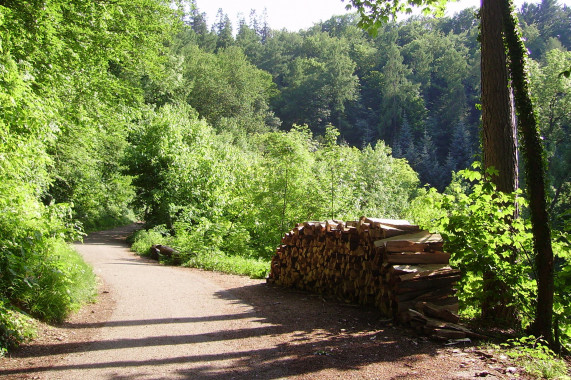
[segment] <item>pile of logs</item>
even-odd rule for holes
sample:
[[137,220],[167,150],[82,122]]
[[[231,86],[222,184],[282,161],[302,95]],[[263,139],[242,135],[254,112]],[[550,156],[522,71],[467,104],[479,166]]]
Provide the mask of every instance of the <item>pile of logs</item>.
[[287,287],[292,287],[322,294],[332,295],[347,302],[374,305],[384,314],[402,323],[408,323],[420,332],[444,339],[463,338],[471,335],[457,324],[458,301],[453,286],[460,278],[460,271],[449,266],[450,254],[443,251],[442,236],[424,231],[404,220],[363,218],[358,221],[347,222],[332,220],[321,222],[307,222],[299,224],[282,238],[282,242],[272,260],[268,282]]

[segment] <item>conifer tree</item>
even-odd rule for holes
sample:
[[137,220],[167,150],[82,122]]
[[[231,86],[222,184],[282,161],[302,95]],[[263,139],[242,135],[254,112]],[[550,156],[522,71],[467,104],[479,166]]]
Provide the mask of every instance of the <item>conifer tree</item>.
[[217,50],[226,48],[234,44],[233,31],[232,25],[229,16],[226,14],[224,14],[222,9],[219,9],[217,15],[217,20],[213,27],[213,32],[217,35],[216,48]]

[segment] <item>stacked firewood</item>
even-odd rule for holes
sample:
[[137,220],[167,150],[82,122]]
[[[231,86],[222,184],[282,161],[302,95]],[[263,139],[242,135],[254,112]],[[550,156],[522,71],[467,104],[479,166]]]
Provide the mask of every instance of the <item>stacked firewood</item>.
[[272,260],[268,282],[283,286],[331,295],[348,302],[375,305],[386,315],[394,317],[397,321],[409,323],[421,332],[446,339],[467,336],[457,325],[458,302],[453,286],[460,278],[460,271],[449,266],[450,254],[443,251],[443,242],[440,235],[423,231],[417,226],[403,220],[363,218],[358,221],[346,222],[336,220],[300,223],[282,238],[282,242]]

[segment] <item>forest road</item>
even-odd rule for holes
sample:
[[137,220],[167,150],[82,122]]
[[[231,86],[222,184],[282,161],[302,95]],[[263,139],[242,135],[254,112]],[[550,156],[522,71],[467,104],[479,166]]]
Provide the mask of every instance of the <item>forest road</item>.
[[125,237],[133,228],[122,228],[90,234],[77,248],[94,269],[103,284],[99,302],[89,306],[58,328],[48,328],[43,338],[15,352],[11,358],[0,359],[0,378],[57,379],[331,379],[467,379],[487,371],[486,378],[508,378],[477,357],[471,348],[449,348],[414,336],[406,330],[394,327],[374,310],[344,304],[307,293],[270,286],[262,280],[185,268],[165,266],[134,255],[125,244]]

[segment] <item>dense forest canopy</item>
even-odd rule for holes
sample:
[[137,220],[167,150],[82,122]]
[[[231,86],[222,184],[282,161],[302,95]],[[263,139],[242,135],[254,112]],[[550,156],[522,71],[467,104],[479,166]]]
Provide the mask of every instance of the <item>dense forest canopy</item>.
[[[362,215],[407,218],[426,225],[446,213],[432,202],[461,187],[468,195],[468,183],[455,173],[470,166],[480,153],[480,56],[477,11],[471,8],[446,18],[413,17],[384,25],[374,37],[359,29],[357,15],[337,16],[298,32],[274,29],[254,12],[234,26],[221,9],[211,28],[193,0],[174,6],[167,0],[65,1],[61,0],[7,1],[0,2],[0,205],[0,311],[19,308],[48,320],[61,320],[81,297],[66,291],[64,286],[75,286],[78,265],[61,266],[58,248],[84,231],[119,224],[135,218],[144,219],[153,239],[168,239],[191,258],[237,256],[268,261],[282,234],[302,220],[358,218]],[[568,242],[571,195],[570,171],[571,80],[560,74],[571,66],[571,9],[548,0],[524,5],[520,10],[520,21],[531,56],[531,86],[547,156],[549,180],[549,209],[554,230]],[[49,308],[54,299],[37,296],[57,283],[58,312]],[[0,349],[15,343],[1,329]],[[563,305],[559,315],[570,314]],[[569,261],[560,257],[561,269]]]
[[[240,47],[251,63],[272,76],[276,91],[269,100],[272,116],[277,116],[283,130],[294,124],[307,124],[315,134],[321,135],[329,123],[339,129],[342,141],[358,148],[381,138],[390,146],[397,157],[405,157],[420,176],[422,182],[443,190],[451,179],[450,172],[467,167],[478,152],[480,113],[478,109],[480,76],[479,67],[478,21],[475,9],[467,9],[451,18],[412,17],[402,22],[384,25],[374,39],[357,26],[355,15],[333,17],[305,31],[295,32],[268,30],[267,25],[253,13],[249,22],[241,19],[233,45]],[[555,1],[544,1],[540,4],[525,4],[521,10],[522,27],[537,70],[564,70],[570,44],[570,8],[558,6]],[[204,25],[205,15],[195,8],[187,18],[195,44],[216,55],[221,46],[215,42],[234,28],[228,21],[215,23],[210,31]],[[537,96],[539,113],[555,111],[546,98]],[[552,115],[559,125],[568,124],[568,113],[562,110]],[[565,95],[559,95],[552,106],[563,106]],[[565,180],[557,179],[552,183],[557,190]],[[548,143],[554,136],[546,130],[544,136]],[[565,162],[560,155],[551,156],[558,162]],[[562,83],[556,76],[551,84]],[[534,80],[534,86],[543,82]]]

